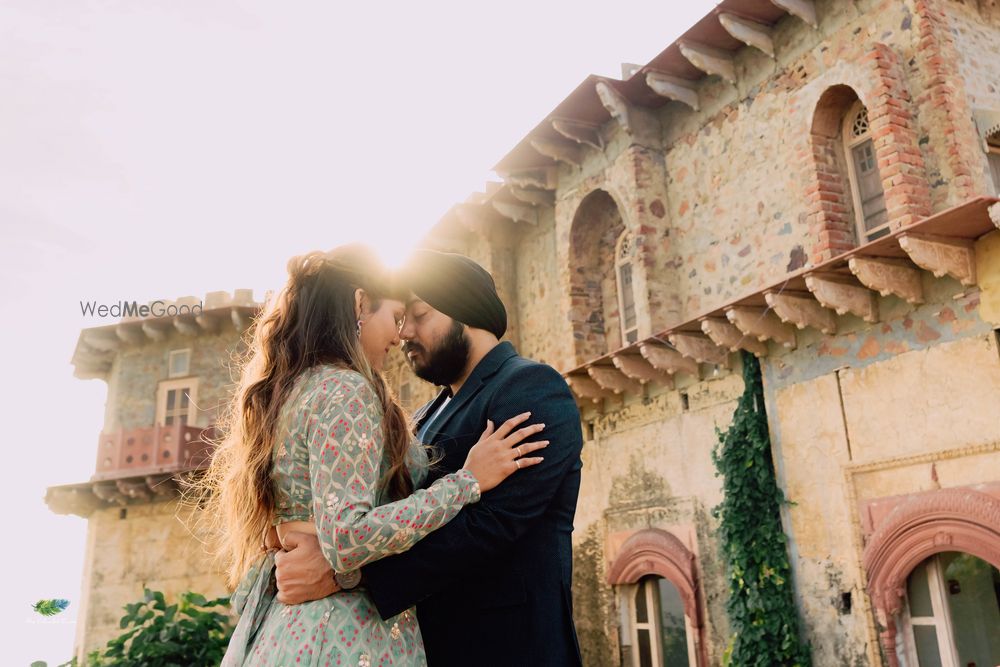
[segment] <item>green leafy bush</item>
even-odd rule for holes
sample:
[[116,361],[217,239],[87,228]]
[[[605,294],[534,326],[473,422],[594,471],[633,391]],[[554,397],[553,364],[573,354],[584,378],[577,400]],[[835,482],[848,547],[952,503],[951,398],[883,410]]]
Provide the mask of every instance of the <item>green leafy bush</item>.
[[220,664],[233,631],[230,615],[217,610],[229,607],[229,596],[208,600],[202,595],[190,592],[180,594],[178,604],[167,605],[162,592],[145,589],[143,601],[125,605],[126,614],[120,619],[120,626],[125,632],[109,642],[103,650],[91,653],[87,660],[87,667],[103,667],[113,665],[117,667],[215,667]]

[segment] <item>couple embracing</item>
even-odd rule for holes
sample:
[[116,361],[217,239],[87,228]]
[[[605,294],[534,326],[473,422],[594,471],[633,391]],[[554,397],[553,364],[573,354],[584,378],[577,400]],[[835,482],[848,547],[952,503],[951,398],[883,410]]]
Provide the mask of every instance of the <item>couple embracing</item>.
[[[287,284],[268,304],[256,324],[218,449],[202,485],[209,495],[204,512],[216,525],[239,620],[222,665],[325,666],[574,666],[581,661],[571,614],[571,534],[580,481],[582,436],[577,406],[561,374],[546,365],[520,357],[510,343],[502,341],[508,318],[489,272],[463,255],[418,250],[403,271],[390,274],[364,246],[350,245],[291,259]],[[380,373],[391,348],[400,344],[415,375],[442,388],[437,397],[408,419]]]

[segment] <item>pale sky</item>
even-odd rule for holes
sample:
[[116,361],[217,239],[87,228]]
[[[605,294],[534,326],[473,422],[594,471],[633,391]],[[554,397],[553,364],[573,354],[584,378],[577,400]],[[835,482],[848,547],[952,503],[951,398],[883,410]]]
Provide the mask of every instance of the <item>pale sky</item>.
[[[329,2],[219,2],[215,0],[0,0],[0,293],[4,309],[0,337],[8,363],[1,404],[7,467],[2,498],[8,519],[0,625],[8,638],[3,661],[14,666],[45,659],[53,666],[70,658],[82,575],[85,519],[52,515],[41,500],[48,485],[86,481],[94,471],[95,444],[103,423],[104,382],[75,380],[69,361],[80,329],[110,322],[81,316],[79,301],[149,300],[252,287],[258,298],[281,283],[289,256],[358,239],[375,245],[389,261],[397,261],[449,207],[494,178],[489,168],[590,73],[618,77],[621,62],[646,63],[715,5],[714,1],[567,1],[339,3]],[[29,605],[48,596],[68,598],[71,608],[52,622],[42,622]]]

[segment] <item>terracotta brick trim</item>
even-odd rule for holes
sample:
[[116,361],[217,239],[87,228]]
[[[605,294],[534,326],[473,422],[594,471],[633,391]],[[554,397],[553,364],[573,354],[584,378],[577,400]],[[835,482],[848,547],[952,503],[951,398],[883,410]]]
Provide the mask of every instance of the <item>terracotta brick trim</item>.
[[956,488],[916,494],[900,503],[883,521],[871,536],[864,550],[863,561],[868,580],[868,590],[881,625],[880,640],[892,667],[897,667],[895,615],[901,611],[907,578],[918,564],[934,554],[949,551],[965,552],[982,559],[1000,569],[1000,499],[970,488]]
[[806,191],[810,234],[814,242],[810,255],[812,263],[817,264],[850,250],[858,244],[854,206],[848,174],[842,171],[851,156],[845,154],[839,133],[844,115],[857,99],[866,106],[890,227],[896,229],[915,223],[931,214],[931,193],[924,160],[920,147],[911,97],[905,82],[899,56],[887,44],[875,43],[862,60],[868,71],[868,86],[861,91],[844,84],[829,86],[817,101],[810,130],[810,184]]
[[685,606],[685,612],[695,627],[702,627],[698,592],[695,556],[676,537],[665,531],[657,529],[644,529],[628,538],[609,569],[608,582],[612,585],[634,584],[646,575],[657,575],[665,578],[677,587]]

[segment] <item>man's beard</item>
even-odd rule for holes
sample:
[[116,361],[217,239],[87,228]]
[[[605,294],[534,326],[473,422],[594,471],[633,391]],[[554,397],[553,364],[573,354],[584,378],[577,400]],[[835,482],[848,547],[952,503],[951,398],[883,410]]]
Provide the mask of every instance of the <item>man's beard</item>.
[[421,364],[407,355],[406,358],[415,374],[420,378],[437,386],[451,385],[460,379],[466,368],[469,359],[470,349],[469,343],[464,334],[465,325],[457,321],[453,321],[452,327],[433,350],[425,350],[421,346],[408,342],[405,345],[404,353],[412,349],[419,350],[425,363]]

